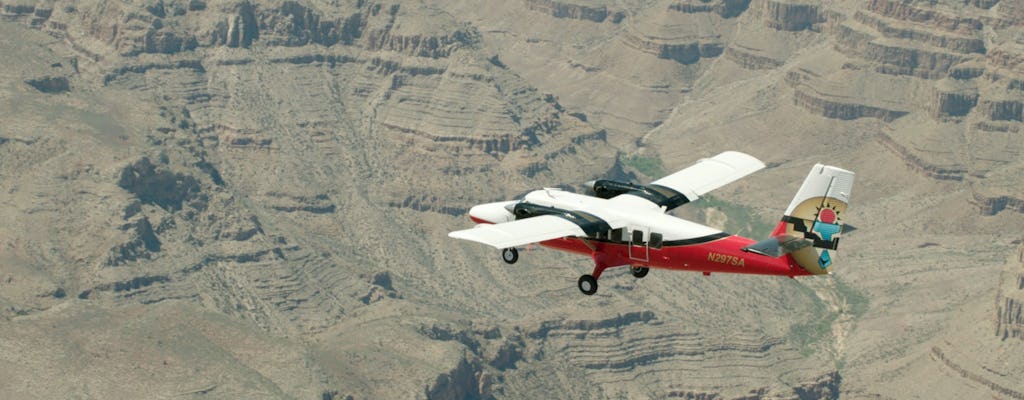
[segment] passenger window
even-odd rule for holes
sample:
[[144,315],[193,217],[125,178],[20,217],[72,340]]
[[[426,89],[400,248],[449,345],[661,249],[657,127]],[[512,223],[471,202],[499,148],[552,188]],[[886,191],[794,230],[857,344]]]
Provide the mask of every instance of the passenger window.
[[611,241],[618,242],[624,241],[623,240],[624,236],[624,232],[623,228],[617,228],[611,231]]
[[644,244],[643,240],[644,232],[640,230],[634,230],[632,233],[632,240],[633,244],[640,245]]
[[663,243],[663,235],[659,233],[651,233],[650,236],[650,247],[653,248],[658,249],[662,248]]

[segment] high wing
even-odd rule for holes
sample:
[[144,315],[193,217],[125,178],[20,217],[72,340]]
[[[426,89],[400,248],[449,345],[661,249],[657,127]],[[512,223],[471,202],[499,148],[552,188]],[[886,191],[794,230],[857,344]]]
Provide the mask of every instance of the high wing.
[[668,210],[698,199],[702,195],[728,184],[759,170],[765,168],[765,164],[756,158],[744,153],[733,151],[727,151],[710,158],[706,158],[689,167],[655,181],[646,187],[650,190],[638,196],[630,193],[612,198],[613,202],[631,203],[636,201],[635,197],[641,197],[659,206],[664,206]]
[[472,228],[449,233],[449,237],[473,241],[489,245],[499,249],[509,248],[554,239],[570,236],[586,236],[584,230],[577,224],[563,218],[551,215],[543,215],[526,219],[496,224],[483,224]]

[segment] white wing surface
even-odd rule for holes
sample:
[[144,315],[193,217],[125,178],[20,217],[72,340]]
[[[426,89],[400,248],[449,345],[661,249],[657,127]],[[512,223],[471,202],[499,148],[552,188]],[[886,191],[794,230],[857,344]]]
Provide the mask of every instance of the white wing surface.
[[483,224],[473,228],[449,233],[449,237],[468,240],[486,244],[501,249],[570,236],[584,236],[585,232],[577,224],[560,217],[548,215],[544,215],[510,222],[495,224]]
[[666,187],[685,195],[689,201],[694,201],[704,194],[726,185],[752,173],[765,168],[765,164],[756,158],[741,152],[727,151],[710,158],[702,159],[692,166],[655,181],[650,184]]

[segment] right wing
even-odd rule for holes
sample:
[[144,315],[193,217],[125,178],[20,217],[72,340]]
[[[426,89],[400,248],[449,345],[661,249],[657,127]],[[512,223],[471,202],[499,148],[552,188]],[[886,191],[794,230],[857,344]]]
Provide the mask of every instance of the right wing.
[[756,158],[744,153],[732,151],[727,151],[713,157],[700,160],[694,165],[653,182],[650,184],[666,187],[682,194],[690,201],[697,200],[699,196],[721,187],[759,170],[765,168],[765,164]]
[[652,205],[667,211],[700,198],[700,196],[766,167],[763,163],[752,156],[743,153],[732,151],[727,151],[710,158],[703,159],[689,167],[655,181],[648,185],[644,186],[642,190],[636,190],[609,199],[621,207],[629,207],[647,205]]
[[495,224],[482,224],[472,228],[449,233],[449,237],[468,240],[486,244],[501,249],[519,246],[554,239],[571,236],[586,236],[584,230],[577,224],[560,217],[549,215],[543,215],[510,222]]

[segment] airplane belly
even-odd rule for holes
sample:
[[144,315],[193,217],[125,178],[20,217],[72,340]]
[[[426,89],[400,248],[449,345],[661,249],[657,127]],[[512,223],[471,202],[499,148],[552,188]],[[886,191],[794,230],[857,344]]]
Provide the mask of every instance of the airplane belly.
[[561,238],[539,242],[543,246],[555,249],[580,254],[589,255],[594,251],[581,240],[574,238]]
[[575,238],[564,238],[540,242],[543,246],[555,249],[594,257],[595,261],[603,264],[609,267],[613,267],[629,265],[641,265],[628,257],[628,249],[626,245]]

